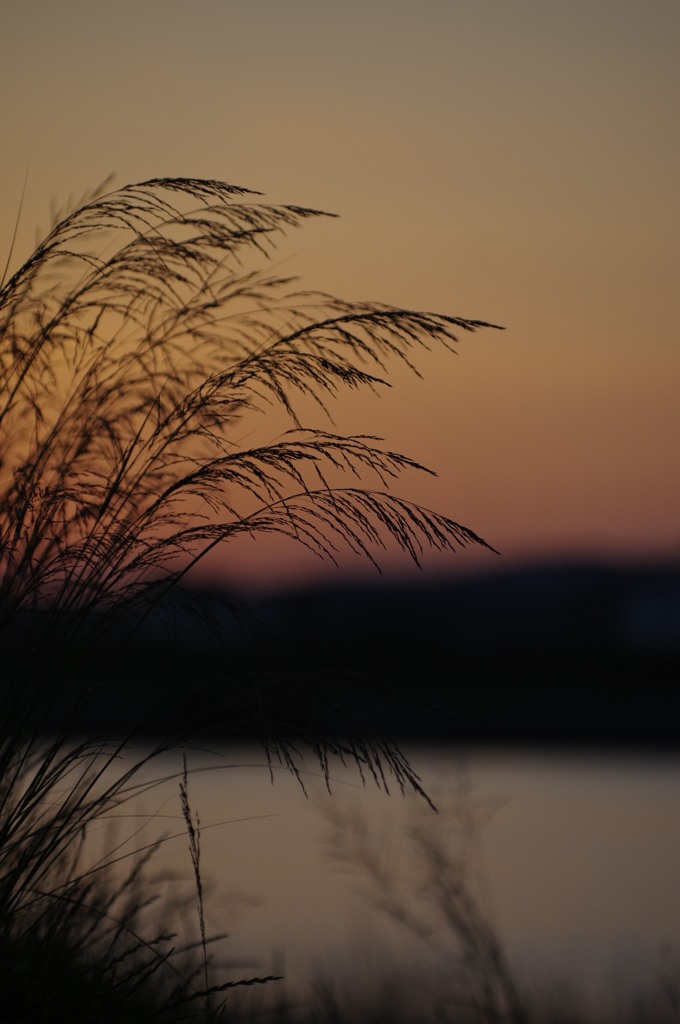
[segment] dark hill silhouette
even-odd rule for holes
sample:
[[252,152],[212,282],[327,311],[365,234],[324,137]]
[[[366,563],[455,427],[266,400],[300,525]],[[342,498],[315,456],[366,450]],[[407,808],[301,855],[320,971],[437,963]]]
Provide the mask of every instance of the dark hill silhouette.
[[[356,727],[412,739],[506,742],[677,745],[680,667],[680,568],[585,565],[537,566],[493,575],[408,584],[344,585],[274,593],[248,605],[219,590],[182,589],[171,604],[136,626],[128,619],[79,669],[95,678],[104,664],[116,678],[115,701],[92,697],[86,724],[130,729],[149,716],[143,728],[151,732],[174,727],[187,715],[195,722],[202,706],[214,708],[216,693],[225,696],[224,712],[201,724],[213,735],[226,738],[243,726],[233,694],[242,686],[266,686],[267,700],[294,726],[298,692],[309,699],[310,687],[327,707],[329,729],[342,733]],[[41,624],[37,615],[24,617],[2,655],[6,666],[23,658]]]

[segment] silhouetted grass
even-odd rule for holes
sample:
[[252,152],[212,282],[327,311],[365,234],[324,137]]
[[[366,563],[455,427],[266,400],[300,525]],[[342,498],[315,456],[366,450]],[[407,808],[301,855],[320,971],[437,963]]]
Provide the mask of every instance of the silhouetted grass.
[[[248,261],[265,256],[280,233],[319,213],[301,207],[260,204],[253,192],[212,181],[162,179],[96,195],[59,220],[33,254],[2,287],[0,305],[0,630],[14,627],[26,610],[42,611],[40,634],[29,637],[24,676],[41,672],[40,706],[24,707],[22,680],[12,681],[4,709],[9,733],[32,734],[69,689],[85,656],[114,626],[148,617],[208,552],[240,535],[281,534],[334,561],[342,545],[371,559],[388,537],[416,561],[425,546],[448,548],[484,541],[453,520],[403,500],[386,489],[404,469],[426,471],[410,458],[384,449],[374,437],[340,435],[302,424],[295,407],[300,398],[313,399],[322,414],[343,386],[379,388],[390,357],[410,364],[417,348],[454,344],[456,330],[473,331],[483,322],[292,291],[290,280],[267,275]],[[248,449],[241,440],[243,416],[265,412],[272,406],[289,419],[290,429],[270,443]],[[91,692],[68,693],[69,728],[73,731]]]
[[[411,365],[418,349],[455,344],[457,333],[491,325],[478,321],[295,290],[291,281],[261,268],[281,233],[323,213],[301,207],[268,205],[247,189],[199,179],[157,179],[111,191],[96,190],[76,208],[61,211],[33,254],[3,283],[0,293],[0,639],[23,637],[22,663],[1,678],[0,727],[0,943],[6,954],[2,996],[16,1018],[24,996],[15,979],[32,977],[39,959],[47,989],[64,973],[68,990],[41,1019],[73,1015],[74,973],[92,980],[92,1007],[102,991],[139,994],[151,975],[174,974],[173,957],[160,933],[146,940],[136,931],[145,901],[141,860],[116,896],[108,873],[82,871],[78,854],[92,825],[128,802],[139,773],[157,754],[191,737],[192,722],[119,768],[134,733],[149,729],[130,708],[128,735],[88,735],[87,706],[104,693],[115,695],[115,665],[102,665],[92,677],[93,657],[113,635],[123,647],[142,621],[172,599],[174,588],[210,551],[242,535],[280,534],[335,562],[343,547],[375,562],[375,551],[391,540],[417,563],[426,546],[445,549],[484,542],[470,528],[394,495],[389,488],[404,470],[430,471],[367,435],[344,436],[306,423],[300,410],[312,403],[328,424],[328,403],[345,388],[381,388],[391,359]],[[231,676],[227,666],[214,707],[222,715],[238,709],[237,725],[260,739],[267,753],[297,772],[302,746],[310,748],[327,774],[330,755],[352,760],[381,786],[390,772],[400,785],[420,790],[419,779],[399,750],[386,741],[358,737],[342,742],[325,737],[314,707],[324,699],[317,681],[298,693],[295,722],[287,721],[284,690],[252,675]],[[286,431],[261,446],[245,446],[243,420],[274,409],[288,422]],[[201,1012],[209,1013],[207,939],[201,922],[200,986],[191,967],[183,994],[204,992]],[[193,831],[183,778],[184,810],[201,905],[198,830]],[[78,1019],[120,1019],[115,1001],[107,1003],[108,1018],[82,1003]],[[183,1001],[174,989],[163,1003],[165,1014]],[[134,1020],[133,997],[123,1011]],[[197,722],[212,713],[202,706]]]
[[500,931],[489,908],[489,890],[483,875],[482,830],[498,806],[474,793],[465,774],[460,774],[454,787],[435,793],[440,814],[432,815],[421,801],[411,801],[401,826],[393,830],[361,813],[357,807],[335,801],[322,805],[327,824],[324,846],[330,862],[355,878],[359,895],[390,925],[387,943],[381,940],[379,931],[366,928],[349,940],[346,961],[312,977],[310,1004],[304,1013],[281,1015],[282,1021],[372,1024],[436,1024],[644,1024],[673,1024],[680,1019],[680,956],[666,943],[656,964],[650,964],[644,981],[633,981],[624,974],[594,995],[578,977],[536,978],[511,966]]
[[469,1024],[494,1020],[507,1024],[529,1024],[529,1010],[509,964],[502,941],[486,904],[480,877],[480,823],[488,808],[474,801],[465,775],[460,775],[456,789],[437,797],[438,816],[418,806],[412,807],[402,830],[393,837],[355,810],[334,806],[325,808],[329,829],[325,846],[331,862],[353,872],[360,884],[360,891],[375,909],[392,923],[395,935],[404,941],[403,968],[393,970],[400,978],[401,992],[396,1001],[406,1019],[449,1020]]

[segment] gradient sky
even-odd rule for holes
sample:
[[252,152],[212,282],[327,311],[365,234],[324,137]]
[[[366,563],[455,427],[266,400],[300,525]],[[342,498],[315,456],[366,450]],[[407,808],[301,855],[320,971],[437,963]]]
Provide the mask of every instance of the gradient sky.
[[[382,434],[390,445],[439,470],[437,480],[404,480],[401,493],[450,514],[500,548],[505,559],[473,553],[428,561],[436,571],[565,556],[664,558],[680,554],[679,250],[680,88],[680,6],[676,0],[417,0],[343,0],[150,0],[114,3],[28,0],[4,6],[0,21],[0,101],[4,141],[0,188],[0,251],[6,259],[26,172],[28,179],[14,262],[30,253],[36,228],[48,226],[50,202],[81,195],[114,171],[119,184],[163,175],[213,177],[262,190],[271,199],[334,210],[342,219],[313,223],[281,244],[286,271],[342,297],[380,301],[495,321],[508,329],[462,338],[458,357],[436,352],[418,362],[424,381],[395,371],[393,391],[380,400],[352,398],[337,408],[337,426],[349,431]],[[289,580],[319,571],[311,555],[261,542],[230,548],[212,568],[248,582]],[[384,560],[392,573],[403,572],[397,555]]]

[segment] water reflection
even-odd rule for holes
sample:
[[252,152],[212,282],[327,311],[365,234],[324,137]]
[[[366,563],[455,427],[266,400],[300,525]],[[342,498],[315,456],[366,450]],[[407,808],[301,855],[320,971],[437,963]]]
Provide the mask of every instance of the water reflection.
[[[408,751],[442,814],[435,816],[419,798],[363,787],[355,769],[335,769],[330,794],[315,767],[303,776],[306,794],[285,769],[274,768],[273,785],[264,759],[257,750],[192,751],[188,755],[190,800],[201,821],[202,870],[213,885],[205,904],[209,928],[230,933],[227,954],[234,962],[284,974],[290,991],[303,991],[311,979],[348,973],[357,985],[361,969],[375,977],[403,969],[404,958],[432,956],[437,943],[416,934],[416,929],[375,905],[384,901],[368,871],[350,857],[352,821],[362,820],[365,838],[379,854],[395,900],[421,921],[428,919],[408,843],[415,830],[426,828],[456,846],[452,857],[467,856],[484,913],[502,939],[514,973],[540,986],[559,978],[591,991],[625,980],[632,985],[655,963],[664,941],[680,947],[680,890],[676,883],[680,849],[680,758],[507,753],[427,748]],[[139,799],[136,811],[154,815],[153,828],[180,834],[163,846],[162,858],[191,884],[192,870],[179,808],[176,777]],[[169,776],[181,769],[180,759],[166,758],[154,767]]]

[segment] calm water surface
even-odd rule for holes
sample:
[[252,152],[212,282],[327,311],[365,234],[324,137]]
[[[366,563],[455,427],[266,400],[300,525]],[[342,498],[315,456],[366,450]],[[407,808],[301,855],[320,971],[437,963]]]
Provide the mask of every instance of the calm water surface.
[[[358,817],[397,898],[421,917],[428,914],[417,884],[424,864],[411,854],[409,834],[435,829],[455,853],[466,856],[487,915],[495,923],[516,972],[537,982],[578,979],[579,985],[597,988],[641,978],[654,966],[665,942],[680,952],[680,758],[438,749],[408,750],[440,812],[437,816],[418,798],[363,787],[356,771],[339,767],[333,773],[330,795],[313,761],[302,777],[307,795],[285,769],[274,769],[274,783],[258,749],[188,753],[190,801],[201,822],[202,870],[212,887],[206,903],[210,927],[231,933],[224,949],[234,961],[261,971],[283,972],[293,988],[325,972],[396,969],[404,959],[431,955],[431,948],[375,907],[376,888],[349,853]],[[176,778],[137,799],[134,810],[155,818],[134,840],[140,844],[152,830],[182,831]],[[160,856],[190,884],[193,873],[185,836],[167,841]],[[181,770],[180,755],[155,763],[159,775]]]

